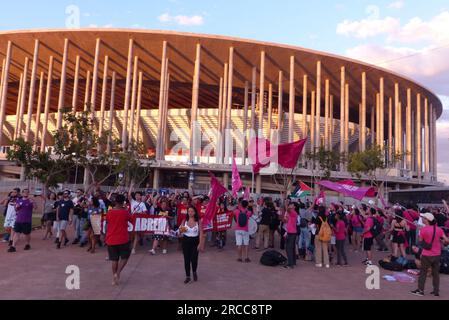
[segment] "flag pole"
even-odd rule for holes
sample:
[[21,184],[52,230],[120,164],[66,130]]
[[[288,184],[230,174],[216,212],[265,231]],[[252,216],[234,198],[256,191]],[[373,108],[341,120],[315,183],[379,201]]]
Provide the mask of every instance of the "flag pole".
[[252,170],[252,182],[251,193],[254,194],[254,179],[255,181],[254,176],[254,170]]

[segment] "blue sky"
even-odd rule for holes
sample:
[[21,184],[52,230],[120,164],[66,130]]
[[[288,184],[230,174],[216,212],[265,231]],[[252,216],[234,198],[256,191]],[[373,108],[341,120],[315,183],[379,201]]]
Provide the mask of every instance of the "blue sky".
[[[277,1],[261,0],[166,0],[154,1],[130,0],[126,1],[86,0],[61,1],[51,0],[18,0],[3,1],[0,16],[0,30],[67,27],[67,7],[79,11],[79,27],[136,28],[171,30],[224,35],[290,44],[344,55],[379,65],[406,75],[429,87],[441,97],[445,107],[449,109],[449,27],[449,0],[424,0],[341,0],[337,1],[323,0],[318,1],[290,0]],[[445,112],[438,125],[439,168],[441,180],[449,181],[449,110]]]

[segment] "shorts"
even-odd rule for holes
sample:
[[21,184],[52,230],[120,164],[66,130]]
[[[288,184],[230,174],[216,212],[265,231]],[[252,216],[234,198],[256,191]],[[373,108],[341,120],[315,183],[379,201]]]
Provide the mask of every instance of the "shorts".
[[373,245],[373,238],[364,238],[363,241],[363,251],[371,251],[371,249]]
[[115,245],[111,245],[113,246],[108,245],[108,250],[109,260],[112,261],[116,262],[120,259],[125,260],[129,259],[129,258],[131,254],[130,243],[125,243],[127,244]]
[[13,228],[15,224],[16,218],[16,214],[7,214],[5,218],[4,224],[4,228],[6,229],[9,228]]
[[55,223],[57,223],[57,230],[61,231],[65,231],[66,230],[68,225],[68,221],[66,220],[61,220]]
[[243,246],[241,245],[248,246],[249,244],[249,239],[250,241],[249,232],[240,230],[236,230],[235,232],[236,240],[236,245],[239,246]]
[[56,213],[52,212],[48,212],[50,213],[45,213],[43,216],[43,221],[46,222],[51,221],[49,222],[54,222],[56,219]]
[[16,222],[14,226],[14,232],[17,233],[27,235],[31,234],[32,226],[32,224],[30,223],[20,223]]
[[364,229],[363,227],[353,227],[353,232],[356,233],[363,233]]

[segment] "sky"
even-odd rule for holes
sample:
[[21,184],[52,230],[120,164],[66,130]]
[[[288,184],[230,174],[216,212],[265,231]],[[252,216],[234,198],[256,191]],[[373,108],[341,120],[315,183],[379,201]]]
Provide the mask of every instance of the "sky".
[[89,0],[17,0],[4,2],[0,14],[0,30],[8,30],[42,28],[73,28],[82,27],[121,28],[136,28],[180,31],[231,36],[288,44],[329,52],[365,61],[400,73],[413,79],[434,91],[442,99],[445,110],[437,126],[439,180],[449,183],[449,0],[423,0],[342,0],[338,1],[322,0],[318,1],[292,0],[273,1],[267,0],[133,0],[123,1]]

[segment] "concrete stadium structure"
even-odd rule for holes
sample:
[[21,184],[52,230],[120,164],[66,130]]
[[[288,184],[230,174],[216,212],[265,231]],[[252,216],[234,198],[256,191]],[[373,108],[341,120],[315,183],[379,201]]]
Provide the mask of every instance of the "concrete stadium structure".
[[[61,109],[68,106],[79,112],[88,108],[95,112],[96,127],[99,131],[110,130],[127,145],[131,140],[141,140],[156,157],[151,179],[155,188],[187,185],[189,181],[205,189],[208,182],[207,171],[216,172],[228,185],[233,154],[247,184],[252,180],[247,150],[251,130],[263,132],[264,136],[276,142],[291,142],[309,136],[306,152],[322,147],[348,154],[376,145],[384,147],[386,162],[390,162],[397,151],[405,154],[402,160],[379,173],[381,180],[388,182],[388,187],[393,189],[438,185],[437,177],[436,122],[442,113],[442,103],[434,93],[412,80],[382,68],[334,55],[296,47],[227,37],[160,31],[100,29],[15,31],[0,33],[1,88],[0,93],[0,145],[4,154],[12,140],[20,136],[33,143],[37,149],[53,146],[50,133],[63,125]],[[276,190],[272,175],[256,177],[256,191]],[[311,181],[313,164],[304,162],[295,173],[306,181]],[[2,178],[17,178],[19,170],[3,159]],[[343,163],[337,172],[333,172],[334,178],[351,178]],[[201,138],[197,141],[195,130]]]

